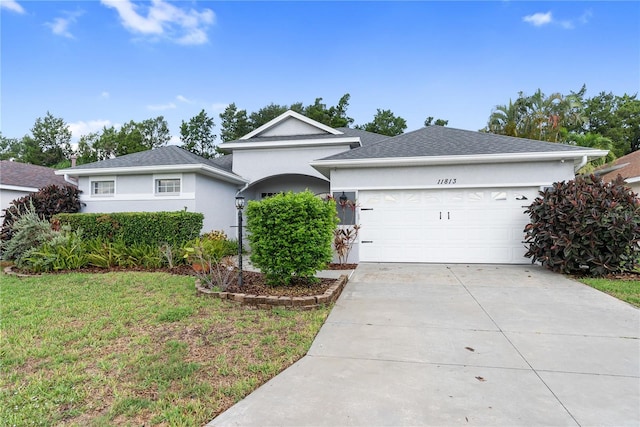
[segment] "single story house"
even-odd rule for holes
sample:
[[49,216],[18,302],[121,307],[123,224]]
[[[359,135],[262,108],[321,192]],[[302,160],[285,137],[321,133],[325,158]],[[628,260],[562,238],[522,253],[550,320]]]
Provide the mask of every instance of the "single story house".
[[640,194],[640,149],[617,159],[613,162],[595,171],[595,173],[601,176],[605,182],[609,182],[615,179],[618,175],[622,176],[628,185],[636,194]]
[[[75,182],[66,181],[63,177],[55,174],[55,170],[51,168],[6,160],[0,161],[0,210],[4,211],[10,206],[11,202],[27,195],[35,192],[44,187],[51,185],[65,186],[69,185],[76,186]],[[3,211],[0,215],[4,215]]]
[[187,209],[205,213],[204,230],[220,229],[233,236],[236,218],[234,196],[239,192],[249,200],[258,200],[278,192],[309,190],[319,195],[347,196],[356,206],[354,218],[347,221],[361,224],[360,237],[352,261],[377,262],[526,263],[523,230],[528,221],[524,211],[541,189],[557,181],[572,179],[576,171],[589,160],[607,155],[606,151],[435,126],[428,127],[394,137],[346,128],[334,129],[292,111],[288,111],[238,140],[223,143],[218,147],[230,154],[208,161],[174,145],[62,170],[57,173],[78,178],[85,212],[142,211]]

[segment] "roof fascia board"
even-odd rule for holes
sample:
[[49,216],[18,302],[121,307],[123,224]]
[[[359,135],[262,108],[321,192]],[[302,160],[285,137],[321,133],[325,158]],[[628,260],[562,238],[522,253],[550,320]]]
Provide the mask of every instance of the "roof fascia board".
[[248,149],[271,148],[307,147],[318,146],[325,146],[353,144],[361,145],[359,137],[341,137],[343,138],[319,139],[306,139],[283,141],[244,142],[226,143],[219,144],[218,147],[223,150],[237,150]]
[[310,165],[319,170],[319,168],[358,168],[387,166],[391,167],[466,164],[499,163],[562,160],[570,160],[579,161],[586,156],[590,158],[596,158],[605,156],[609,152],[606,150],[587,150],[576,152],[546,152],[512,153],[473,155],[443,156],[430,156],[387,158],[357,159],[333,160],[317,160],[310,162]]
[[246,140],[259,134],[290,117],[295,118],[319,129],[334,135],[340,135],[344,133],[316,121],[294,111],[290,110],[273,119],[263,125],[238,139]]
[[202,164],[196,164],[192,165],[170,165],[148,166],[119,167],[107,168],[76,169],[72,170],[68,169],[58,170],[54,171],[56,175],[83,176],[112,175],[130,175],[175,172],[190,172],[199,173],[233,183],[242,184],[249,182],[249,181],[232,173],[215,168]]
[[0,189],[5,190],[15,191],[30,192],[37,192],[39,188],[31,187],[19,186],[3,184],[0,184]]

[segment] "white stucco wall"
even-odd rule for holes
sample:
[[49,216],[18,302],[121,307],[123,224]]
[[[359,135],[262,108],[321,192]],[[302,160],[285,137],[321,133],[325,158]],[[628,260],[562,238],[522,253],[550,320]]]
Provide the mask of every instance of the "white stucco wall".
[[215,180],[206,176],[196,175],[195,180],[195,189],[196,197],[194,211],[204,213],[203,233],[215,230],[221,230],[225,232],[229,238],[235,238],[237,233],[237,212],[235,206],[235,196],[240,186]]
[[6,189],[0,189],[0,218],[4,216],[4,210],[8,208],[12,201],[25,196],[32,193],[31,192],[21,191]]
[[[331,171],[331,191],[379,189],[396,189],[461,188],[484,187],[545,186],[557,181],[574,179],[573,162],[552,161],[554,162],[506,163],[486,164],[392,167],[337,169]],[[444,179],[455,180],[455,184],[438,184],[438,181]]]
[[233,172],[252,182],[260,180],[270,176],[286,174],[296,174],[307,175],[317,177],[323,179],[327,179],[308,164],[312,161],[330,156],[345,151],[349,149],[348,144],[341,146],[312,147],[278,148],[266,149],[234,150],[233,155]]

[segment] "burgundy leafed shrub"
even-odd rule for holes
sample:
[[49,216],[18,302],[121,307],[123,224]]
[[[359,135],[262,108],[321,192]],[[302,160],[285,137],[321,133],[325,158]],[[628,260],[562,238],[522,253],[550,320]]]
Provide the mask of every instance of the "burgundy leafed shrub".
[[35,212],[42,219],[49,221],[53,215],[60,213],[74,213],[79,211],[81,207],[79,196],[80,191],[75,186],[64,186],[50,185],[41,189],[37,192],[28,195],[12,201],[10,206],[3,211],[4,218],[0,236],[1,240],[6,241],[11,240],[11,226],[15,220],[25,213],[32,204]]
[[586,274],[597,276],[630,270],[637,264],[640,253],[640,203],[635,195],[619,175],[613,182],[605,183],[599,177],[593,176],[580,176],[571,181],[555,183],[552,187],[540,192],[540,196],[525,211],[530,217],[531,222],[525,228],[526,242],[530,245],[526,256],[554,271],[569,274]]

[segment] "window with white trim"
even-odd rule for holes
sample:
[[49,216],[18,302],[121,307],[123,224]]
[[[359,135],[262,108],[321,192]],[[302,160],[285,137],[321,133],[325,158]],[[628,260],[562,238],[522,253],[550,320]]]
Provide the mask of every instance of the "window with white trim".
[[156,194],[180,194],[180,188],[181,182],[180,178],[174,178],[168,179],[165,178],[161,179],[155,179],[155,190]]
[[95,196],[111,196],[115,194],[115,180],[105,180],[103,181],[91,181],[91,194]]

